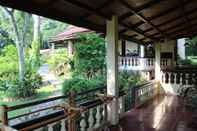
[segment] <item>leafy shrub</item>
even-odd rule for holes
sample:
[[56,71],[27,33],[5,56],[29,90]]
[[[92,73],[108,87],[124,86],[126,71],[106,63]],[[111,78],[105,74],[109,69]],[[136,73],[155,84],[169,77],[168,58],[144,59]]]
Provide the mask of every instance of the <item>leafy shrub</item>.
[[37,74],[35,70],[32,70],[32,69],[28,62],[28,58],[25,59],[26,67],[25,77],[23,81],[21,82],[19,81],[18,74],[18,63],[17,50],[15,46],[13,45],[8,45],[1,50],[0,63],[0,91],[6,93],[7,96],[10,97],[15,97],[19,98],[20,97],[24,98],[25,97],[29,97],[35,94],[36,89],[39,88],[39,87],[41,83],[41,77]]
[[11,76],[15,75],[14,76],[18,73],[18,66],[17,61],[18,63],[17,52],[16,47],[13,45],[9,45],[5,47],[1,50],[0,56],[1,54],[0,61],[0,77]]
[[124,72],[120,72],[119,75],[118,79],[119,85],[119,87],[120,89],[127,88],[130,86],[133,86],[141,84],[145,82],[145,80],[141,78],[143,77],[139,76],[141,75],[137,73],[130,73],[126,71],[122,71]]
[[189,59],[185,59],[187,60],[179,60],[179,64],[182,65],[191,65],[192,63],[193,62]]
[[9,78],[4,79],[0,78],[0,91],[2,91],[6,93],[8,97],[12,97],[13,99],[13,97],[22,98],[30,97],[34,95],[35,95],[36,91],[36,89],[37,89],[41,86],[42,82],[42,78],[37,74],[34,72],[29,71],[25,73],[25,77],[23,81],[21,83],[18,78],[17,76],[15,79],[10,78],[10,81]]
[[58,49],[54,51],[56,52],[47,59],[47,64],[48,62],[49,68],[50,70],[54,70],[58,65],[63,64],[68,62],[67,51],[66,49]]
[[65,94],[72,90],[72,91],[81,92],[85,91],[89,89],[92,89],[100,87],[105,87],[106,85],[106,79],[104,77],[100,76],[97,77],[93,79],[87,80],[89,79],[80,78],[74,77],[76,78],[69,79],[64,81],[62,88],[63,93]]

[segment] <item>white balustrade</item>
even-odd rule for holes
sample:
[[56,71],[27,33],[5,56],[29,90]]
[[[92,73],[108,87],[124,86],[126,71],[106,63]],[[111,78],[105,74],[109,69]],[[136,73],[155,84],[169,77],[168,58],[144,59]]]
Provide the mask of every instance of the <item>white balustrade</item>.
[[61,128],[60,127],[60,131],[67,131],[66,128],[66,122],[65,124],[66,120],[67,119],[62,119],[62,120],[54,122],[39,128],[32,130],[35,131],[43,131],[45,127],[48,128],[48,131],[55,131],[54,126],[60,124]]
[[[154,58],[143,58],[131,56],[123,57],[120,56],[119,59],[119,69],[124,70],[150,70],[154,69],[155,63],[155,62]],[[171,59],[161,59],[161,67],[163,67],[170,66],[171,64]]]
[[86,111],[87,112],[83,112],[81,115],[82,118],[80,122],[80,131],[92,131],[97,129],[101,129],[102,128],[105,123],[106,125],[107,120],[106,117],[107,119],[106,114],[107,112],[105,107],[107,106],[104,104],[100,105],[99,105]]
[[192,76],[195,76],[195,73],[189,72],[184,72],[184,73],[176,71],[171,72],[169,71],[161,71],[162,75],[161,80],[161,84],[163,88],[167,93],[177,94],[180,92],[177,90],[183,86],[193,86],[193,80]]

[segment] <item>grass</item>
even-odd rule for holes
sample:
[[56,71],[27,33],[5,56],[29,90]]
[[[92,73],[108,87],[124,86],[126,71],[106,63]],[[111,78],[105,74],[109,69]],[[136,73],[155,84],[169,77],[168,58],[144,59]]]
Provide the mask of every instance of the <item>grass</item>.
[[[28,99],[19,99],[15,101],[11,102],[8,102],[0,101],[0,105],[4,105],[11,106],[17,105],[29,102],[36,101],[42,99],[47,98],[53,95],[54,95],[54,93],[59,91],[62,89],[58,88],[53,87],[55,86],[50,85],[48,86],[46,86],[41,88],[37,90],[37,94],[34,98]],[[26,109],[21,109],[13,111],[8,113],[8,116],[9,118],[14,117],[29,111],[29,109],[25,108]],[[5,98],[7,97],[5,93],[1,92],[0,93],[0,99]]]

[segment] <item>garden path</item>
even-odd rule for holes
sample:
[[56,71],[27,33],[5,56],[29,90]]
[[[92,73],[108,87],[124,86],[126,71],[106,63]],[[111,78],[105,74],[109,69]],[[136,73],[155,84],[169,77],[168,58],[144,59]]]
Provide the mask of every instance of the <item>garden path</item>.
[[41,76],[43,80],[43,83],[52,84],[53,86],[57,86],[56,87],[61,85],[63,81],[62,81],[58,79],[57,78],[54,74],[49,71],[49,69],[48,64],[44,64],[39,68],[38,72]]

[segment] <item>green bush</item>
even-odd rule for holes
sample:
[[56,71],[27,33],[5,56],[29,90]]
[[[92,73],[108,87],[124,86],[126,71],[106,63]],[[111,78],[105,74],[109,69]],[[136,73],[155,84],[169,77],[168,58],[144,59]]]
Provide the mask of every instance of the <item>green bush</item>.
[[130,73],[126,71],[122,71],[124,72],[119,72],[118,78],[119,86],[120,89],[129,88],[127,87],[139,85],[145,82],[145,80],[141,78],[143,77],[139,76],[141,75],[137,73]]
[[93,79],[90,79],[78,78],[77,77],[70,79],[64,81],[62,88],[63,93],[65,94],[69,92],[70,91],[81,92],[89,90],[87,89],[92,89],[102,87],[106,87],[106,79],[104,77],[100,76],[97,77]]
[[7,77],[6,79],[0,78],[0,91],[1,91],[5,92],[8,97],[15,98],[13,97],[19,98],[23,98],[30,97],[36,94],[36,89],[37,89],[41,86],[42,82],[42,78],[37,74],[34,72],[29,72],[31,71],[27,72],[26,72],[24,80],[21,83],[18,78],[17,76],[15,79],[9,78]]
[[55,53],[48,58],[47,57],[47,62],[49,66],[50,71],[51,70],[55,70],[54,69],[61,64],[68,63],[67,50],[65,49],[59,49],[55,50]]
[[0,91],[5,93],[7,96],[8,97],[13,97],[22,98],[29,97],[35,94],[36,93],[36,89],[40,86],[42,81],[40,76],[36,73],[36,71],[32,69],[28,62],[28,58],[25,59],[26,66],[25,69],[26,69],[25,76],[24,80],[21,82],[19,81],[18,74],[18,63],[17,50],[15,46],[13,45],[8,45],[1,50],[0,57]]
[[187,60],[179,60],[179,64],[182,65],[191,65],[192,63],[193,62],[189,59],[185,59]]

